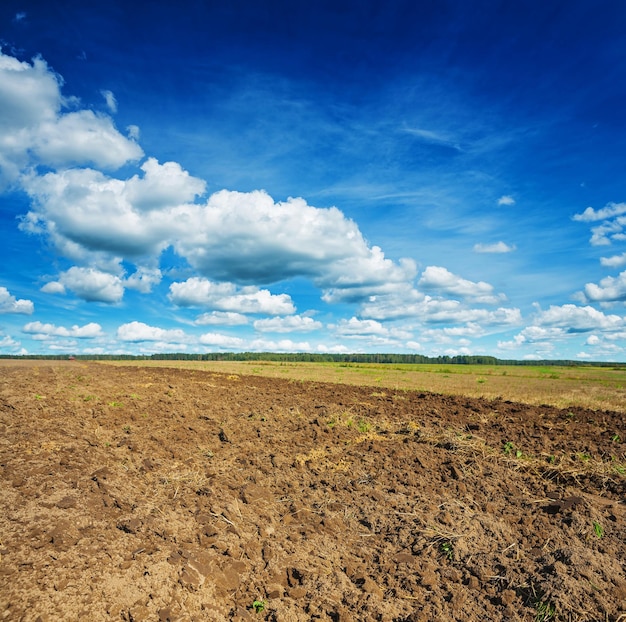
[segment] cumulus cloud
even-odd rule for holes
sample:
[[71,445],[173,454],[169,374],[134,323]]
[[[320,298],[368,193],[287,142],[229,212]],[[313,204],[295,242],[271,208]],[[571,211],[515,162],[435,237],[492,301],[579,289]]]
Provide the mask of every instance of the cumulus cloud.
[[289,295],[285,294],[274,295],[268,290],[258,288],[254,286],[239,287],[232,283],[216,283],[200,277],[193,277],[183,282],[175,282],[170,285],[169,299],[178,306],[185,307],[205,307],[220,311],[249,314],[288,315],[295,313],[295,307]]
[[63,284],[57,281],[52,281],[47,283],[40,288],[42,292],[50,294],[60,294],[62,295],[66,293],[65,288]]
[[567,337],[567,329],[560,327],[529,326],[525,328],[510,341],[499,341],[497,345],[500,350],[514,350],[526,345],[532,345],[545,353],[551,351],[554,347],[554,342],[561,341]]
[[117,276],[90,268],[72,267],[67,271],[60,274],[59,281],[64,288],[68,289],[81,298],[87,301],[110,303],[117,303],[123,298],[124,290],[124,286],[122,280]]
[[0,287],[0,314],[24,314],[29,315],[33,313],[34,309],[34,305],[32,301],[25,299],[17,299],[12,295],[10,293],[6,287]]
[[293,332],[308,332],[321,329],[323,326],[321,322],[317,321],[310,317],[299,315],[293,315],[285,317],[276,317],[257,320],[253,323],[254,328],[260,332],[288,333]]
[[597,210],[591,207],[586,208],[582,213],[573,215],[573,220],[581,222],[590,223],[602,221],[601,224],[591,228],[592,235],[590,239],[591,246],[604,246],[612,244],[613,241],[622,241],[626,240],[626,235],[623,230],[626,226],[626,203],[608,203],[604,208]]
[[516,202],[514,198],[512,196],[508,195],[503,195],[505,196],[500,197],[497,202],[498,206],[511,206],[515,204]]
[[460,323],[477,322],[487,327],[494,326],[517,325],[523,320],[519,308],[508,308],[502,307],[492,310],[469,307],[461,301],[426,295],[414,289],[409,289],[398,294],[376,297],[361,306],[360,316],[378,320],[401,319],[412,318],[424,323]]
[[246,344],[244,340],[238,337],[231,336],[218,333],[206,333],[200,336],[199,340],[201,344],[225,349],[233,349],[242,348]]
[[602,257],[600,260],[601,265],[611,268],[618,268],[626,266],[626,253],[621,253],[623,254],[610,257]]
[[604,208],[597,210],[591,207],[587,207],[582,213],[573,215],[573,219],[576,221],[585,222],[593,222],[603,220],[607,220],[626,213],[626,203],[611,203],[613,202],[607,204]]
[[424,271],[417,285],[424,289],[436,290],[444,294],[454,295],[473,300],[475,302],[491,304],[500,302],[506,297],[502,294],[496,295],[493,291],[493,286],[485,282],[472,282],[452,273],[445,268],[436,266],[429,266]]
[[192,177],[176,163],[161,164],[150,158],[142,167],[143,177],[135,176],[126,181],[114,179],[92,169],[73,169],[29,178],[26,188],[33,200],[33,207],[21,225],[23,230],[47,234],[58,250],[74,260],[93,261],[96,253],[110,254],[114,259],[155,256],[170,245],[200,273],[215,280],[240,283],[275,282],[295,276],[309,277],[322,289],[327,302],[361,301],[372,295],[386,293],[411,281],[416,275],[415,263],[408,258],[395,263],[386,257],[381,249],[367,244],[357,226],[336,208],[315,208],[299,198],[276,204],[265,192],[242,193],[222,191],[211,196],[205,206],[187,203],[204,190],[204,182]]
[[[21,224],[22,229],[30,232],[47,234],[60,252],[66,255],[90,257],[95,253],[104,253],[124,257],[156,256],[170,244],[169,238],[177,218],[170,213],[154,212],[143,213],[130,202],[125,182],[107,177],[103,173],[90,169],[72,169],[56,173],[30,177],[25,187],[33,201],[33,207]],[[140,180],[135,177],[129,180],[131,194],[139,192]],[[180,197],[183,201],[190,195],[191,190],[182,190]],[[148,198],[154,184],[149,178],[146,189]],[[159,166],[155,161],[147,166],[150,171]]]
[[51,167],[90,163],[107,168],[117,168],[127,162],[137,160],[144,154],[136,142],[120,134],[109,117],[86,110],[63,112],[63,107],[71,100],[61,95],[62,79],[50,69],[43,59],[35,58],[31,63],[23,62],[0,51],[0,179],[13,183],[27,166]]
[[541,310],[537,313],[534,323],[538,329],[547,326],[551,326],[563,328],[569,333],[585,332],[594,330],[607,331],[612,331],[623,329],[625,325],[625,321],[623,317],[614,314],[608,315],[590,306],[583,307],[572,304],[567,304],[560,306],[551,305],[548,310]]
[[384,336],[388,335],[388,329],[376,320],[368,319],[363,320],[353,317],[348,320],[342,320],[335,326],[335,330],[338,335],[347,336]]
[[606,277],[599,282],[599,284],[587,283],[584,289],[584,293],[587,300],[595,302],[605,302],[626,301],[626,270],[615,277]]
[[209,313],[203,313],[197,317],[194,323],[197,325],[227,325],[231,326],[240,325],[244,325],[248,323],[248,317],[240,313],[220,311],[214,311]]
[[186,206],[182,211],[180,221],[185,223],[185,235],[179,235],[174,244],[175,249],[200,273],[212,279],[242,283],[270,283],[296,276],[310,277],[321,289],[334,292],[330,297],[338,298],[337,290],[356,291],[362,297],[415,277],[415,265],[410,259],[396,264],[385,257],[381,249],[367,244],[356,224],[336,208],[315,208],[299,198],[276,203],[264,190],[244,193],[223,190],[213,194],[205,205]]
[[140,167],[144,174],[140,177],[135,175],[125,183],[123,191],[128,208],[141,211],[167,209],[191,201],[196,197],[204,193],[206,184],[203,180],[193,177],[176,162],[167,162],[160,164],[156,158],[148,158]]
[[258,352],[311,352],[314,350],[308,342],[295,342],[289,339],[284,339],[277,341],[258,339],[259,340],[254,340],[248,344],[248,350]]
[[388,327],[375,320],[352,317],[348,320],[342,319],[335,325],[330,326],[334,331],[337,336],[352,339],[367,339],[370,343],[387,344],[396,347],[413,338],[413,333],[397,327]]
[[133,274],[124,280],[124,285],[128,288],[133,289],[143,293],[148,293],[152,291],[152,288],[160,283],[162,278],[162,272],[157,268],[149,268],[141,267]]
[[184,331],[180,329],[163,329],[158,327],[154,327],[141,322],[135,321],[119,326],[117,330],[117,338],[122,341],[129,342],[142,342],[146,341],[155,342],[182,343],[188,340]]
[[28,323],[22,328],[22,332],[43,338],[56,337],[63,337],[79,339],[91,339],[103,336],[102,327],[97,323],[92,322],[82,326],[75,325],[70,328],[59,326],[49,323],[43,323],[37,321]]
[[492,244],[485,244],[479,243],[474,245],[473,250],[478,253],[492,253],[496,254],[513,252],[516,248],[515,245],[510,246],[503,242],[504,241],[500,241]]
[[143,154],[142,149],[133,141],[125,137],[117,131],[110,117],[96,114],[88,109],[65,114],[54,120],[44,122],[30,132],[31,151],[47,166],[60,167],[91,164],[108,169],[115,169],[130,161],[138,160]]

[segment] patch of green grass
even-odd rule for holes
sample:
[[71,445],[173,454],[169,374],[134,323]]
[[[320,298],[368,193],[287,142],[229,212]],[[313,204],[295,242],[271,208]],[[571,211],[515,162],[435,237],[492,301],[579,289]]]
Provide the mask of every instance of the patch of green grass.
[[535,622],[547,622],[550,620],[554,620],[556,615],[556,608],[550,601],[537,600],[535,604],[535,608],[536,612],[535,617]]
[[252,608],[255,612],[256,613],[260,613],[264,611],[267,605],[267,603],[263,600],[255,600],[252,604]]
[[122,407],[123,405],[123,403],[121,402],[113,401],[108,403],[108,406],[113,407]]
[[593,527],[596,537],[601,538],[604,536],[604,529],[600,523],[596,521],[593,521]]
[[449,561],[452,561],[454,558],[454,547],[452,542],[448,540],[441,542],[440,546],[440,550]]
[[357,425],[359,432],[364,433],[370,432],[371,426],[369,423],[362,419],[360,419]]

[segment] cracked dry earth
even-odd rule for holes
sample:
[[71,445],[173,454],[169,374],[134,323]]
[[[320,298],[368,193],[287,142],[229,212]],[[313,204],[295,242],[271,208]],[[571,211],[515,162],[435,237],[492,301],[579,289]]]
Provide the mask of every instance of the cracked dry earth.
[[293,621],[572,620],[615,622],[626,619],[626,551],[625,430],[623,413],[568,410],[431,394],[219,374],[196,370],[109,366],[87,362],[2,361],[0,369],[0,620],[49,621],[65,620],[188,621],[253,620]]

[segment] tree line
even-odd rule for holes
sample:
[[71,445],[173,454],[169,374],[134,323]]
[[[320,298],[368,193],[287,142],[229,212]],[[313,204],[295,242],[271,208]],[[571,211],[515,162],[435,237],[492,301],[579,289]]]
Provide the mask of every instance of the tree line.
[[0,359],[20,359],[65,360],[69,358],[77,360],[134,360],[211,361],[246,361],[340,363],[347,364],[434,364],[457,365],[484,365],[569,366],[590,366],[613,367],[621,365],[615,362],[598,362],[563,360],[519,360],[501,359],[485,355],[467,355],[430,357],[418,354],[377,353],[361,353],[345,354],[252,352],[222,353],[213,352],[200,354],[178,353],[163,353],[148,355],[110,354],[83,354],[69,355],[65,354],[25,355],[20,356],[0,354]]

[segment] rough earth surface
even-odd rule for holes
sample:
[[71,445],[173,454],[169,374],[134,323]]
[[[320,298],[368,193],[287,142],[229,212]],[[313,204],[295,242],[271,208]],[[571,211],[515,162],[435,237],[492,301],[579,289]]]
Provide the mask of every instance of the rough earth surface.
[[187,621],[252,620],[298,621],[569,620],[615,622],[626,619],[626,431],[623,413],[568,410],[432,394],[218,374],[204,371],[106,366],[92,362],[0,362],[0,620],[50,621],[65,620]]

